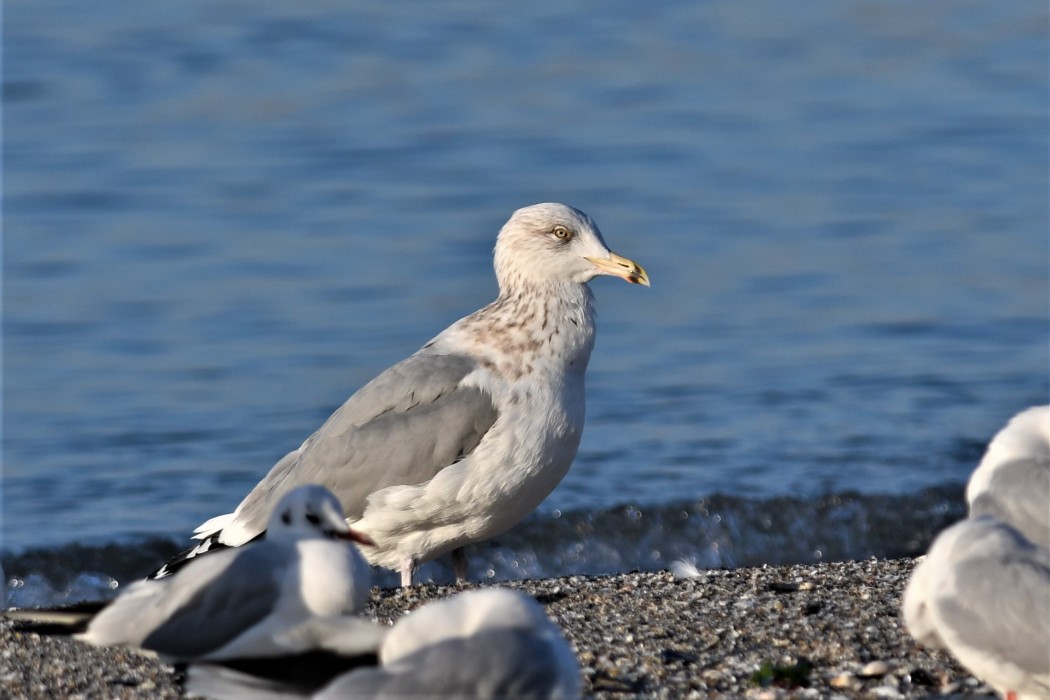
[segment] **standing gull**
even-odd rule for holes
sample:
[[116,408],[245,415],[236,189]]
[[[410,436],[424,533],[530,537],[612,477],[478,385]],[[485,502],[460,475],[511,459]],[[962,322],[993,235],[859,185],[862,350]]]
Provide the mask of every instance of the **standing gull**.
[[201,524],[194,536],[202,541],[158,572],[161,576],[181,561],[219,545],[237,547],[263,533],[266,515],[280,496],[298,483],[315,482],[327,486],[339,497],[348,523],[369,535],[376,545],[364,551],[370,563],[401,572],[402,586],[410,585],[414,567],[453,551],[457,578],[465,578],[466,563],[461,547],[501,534],[533,511],[564,477],[577,452],[584,424],[584,376],[595,338],[594,298],[586,283],[598,275],[614,275],[634,284],[650,284],[646,271],[634,262],[609,251],[595,223],[585,213],[563,204],[543,203],[517,210],[499,233],[493,256],[500,294],[495,301],[451,325],[410,357],[390,368],[355,393],[296,450],[283,457],[232,512]]
[[266,539],[238,549],[222,551],[190,562],[176,573],[163,579],[138,581],[91,620],[79,639],[99,646],[122,645],[152,650],[168,659],[180,661],[287,655],[313,643],[313,627],[301,624],[323,617],[358,611],[364,607],[370,592],[371,570],[351,540],[368,544],[368,540],[346,525],[339,502],[327,489],[317,485],[305,485],[288,492],[278,503],[268,523]]

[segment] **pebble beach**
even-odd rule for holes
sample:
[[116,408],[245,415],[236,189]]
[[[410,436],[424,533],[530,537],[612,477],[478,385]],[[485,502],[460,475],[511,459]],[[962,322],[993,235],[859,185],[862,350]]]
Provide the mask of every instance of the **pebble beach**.
[[[695,578],[677,579],[669,572],[570,577],[500,583],[538,598],[575,647],[583,670],[585,697],[602,698],[992,698],[991,690],[962,669],[946,653],[922,648],[905,633],[899,612],[901,595],[914,565],[914,559],[871,560],[864,561],[702,571]],[[126,649],[96,649],[69,638],[19,630],[18,623],[0,622],[0,698],[184,698],[175,669],[149,657]],[[386,623],[425,603],[476,585],[458,586],[417,586],[410,589],[374,589],[366,615]]]

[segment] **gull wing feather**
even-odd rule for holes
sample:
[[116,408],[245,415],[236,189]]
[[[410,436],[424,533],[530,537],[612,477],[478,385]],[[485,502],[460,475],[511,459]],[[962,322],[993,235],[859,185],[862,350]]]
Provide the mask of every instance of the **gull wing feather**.
[[[173,603],[166,608],[167,618],[144,638],[142,646],[174,659],[193,659],[203,657],[221,648],[273,613],[282,592],[281,579],[287,568],[282,565],[290,555],[282,549],[263,542],[248,548],[224,551],[199,560],[176,576],[160,581],[168,584]],[[215,558],[228,553],[228,564],[214,576],[204,581],[205,585],[196,577],[203,565],[211,565]]]
[[958,643],[969,649],[980,650],[980,654],[1008,661],[1036,677],[1050,675],[1050,551],[1025,543],[999,557],[984,557],[965,560],[953,565],[951,585],[942,588],[950,593],[934,594],[932,603],[942,636],[950,635],[955,643],[949,646],[959,653]]
[[499,416],[490,394],[480,388],[464,385],[462,380],[478,366],[471,357],[420,352],[395,365],[350,397],[299,449],[285,456],[242,502],[227,529],[235,531],[222,538],[224,543],[238,545],[263,531],[269,514],[280,495],[303,483],[319,483],[331,489],[340,499],[347,517],[358,518],[363,514],[369,494],[389,486],[421,484],[433,478],[439,471],[470,455]]
[[1015,527],[1030,541],[1041,546],[1050,548],[1050,507],[1047,502],[1050,495],[1050,462],[1021,458],[1002,463],[987,479],[987,486],[975,496],[970,504],[970,516],[991,515]]

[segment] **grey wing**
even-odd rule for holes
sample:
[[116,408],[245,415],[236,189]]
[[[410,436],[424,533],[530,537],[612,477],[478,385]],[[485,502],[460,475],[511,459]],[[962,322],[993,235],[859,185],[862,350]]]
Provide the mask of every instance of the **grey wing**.
[[992,515],[1016,528],[1031,542],[1050,548],[1050,464],[1036,460],[1020,459],[999,465],[990,477],[987,488],[976,497],[970,507],[970,515]]
[[968,560],[957,564],[954,571],[954,594],[950,596],[935,596],[932,602],[937,608],[938,624],[942,630],[950,629],[954,638],[971,648],[985,650],[991,655],[1008,660],[1033,674],[1050,672],[1050,554],[1038,547],[1026,547],[1018,552],[1000,557],[985,557]]
[[230,564],[207,584],[180,597],[179,585],[196,585],[193,577],[199,566],[208,563],[213,557],[204,557],[183,569],[171,579],[170,596],[184,598],[163,623],[158,626],[142,641],[142,647],[176,659],[189,660],[200,658],[222,647],[267,617],[274,609],[281,594],[280,575],[291,554],[264,541],[253,546],[231,551]]
[[476,366],[476,361],[466,356],[419,353],[387,370],[348,399],[299,449],[281,460],[238,507],[237,524],[261,533],[276,501],[291,488],[306,483],[320,483],[337,494],[348,517],[360,517],[370,494],[387,486],[420,484],[431,479],[438,471],[472,453],[498,416],[489,393],[460,383]]
[[502,629],[482,632],[467,638],[450,640],[424,647],[387,668],[357,670],[340,677],[315,696],[315,700],[333,700],[346,697],[396,698],[427,696],[447,698],[549,698],[559,679],[556,656],[547,643],[536,636],[517,630]]
[[85,631],[77,636],[84,641],[101,646],[124,645],[143,647],[146,638],[168,622],[172,614],[210,585],[213,580],[223,574],[238,554],[231,550],[220,552],[193,562],[189,576],[182,573],[157,580],[146,580],[133,583],[129,588],[92,618]]

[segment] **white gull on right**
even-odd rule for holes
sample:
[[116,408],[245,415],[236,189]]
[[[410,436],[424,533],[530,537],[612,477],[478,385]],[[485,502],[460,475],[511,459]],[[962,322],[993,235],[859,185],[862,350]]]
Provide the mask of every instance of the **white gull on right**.
[[966,494],[971,516],[941,532],[913,573],[903,597],[903,614],[909,633],[924,645],[949,650],[961,664],[1009,700],[1025,700],[1050,697],[1050,406],[1036,406],[1018,414],[991,440],[988,449],[970,479]]
[[988,515],[962,520],[941,533],[911,577],[903,598],[903,614],[909,633],[924,646],[948,649],[962,665],[994,688],[1003,697],[1024,700],[1050,697],[1050,550],[1028,542],[1015,528]]

